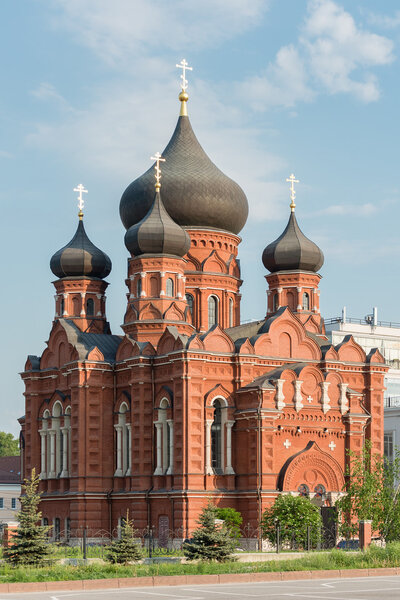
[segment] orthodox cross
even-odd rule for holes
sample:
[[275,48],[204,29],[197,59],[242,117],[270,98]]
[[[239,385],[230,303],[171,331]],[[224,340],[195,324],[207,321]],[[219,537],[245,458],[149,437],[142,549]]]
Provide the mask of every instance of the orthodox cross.
[[299,183],[299,180],[296,180],[294,174],[291,174],[288,179],[287,177],[285,181],[290,183],[290,193],[291,205],[290,203],[291,212],[295,212],[294,211],[296,205],[295,203],[296,193],[294,187],[294,183]]
[[291,445],[291,442],[287,439],[286,439],[283,445],[286,447],[287,450]]
[[161,155],[158,151],[155,155],[151,157],[151,159],[156,161],[155,167],[154,167],[156,172],[155,176],[156,180],[156,189],[160,189],[161,185],[160,183],[161,175],[160,162],[165,162],[166,160],[164,157],[163,159]]
[[83,193],[89,193],[87,192],[89,191],[84,188],[83,184],[79,184],[76,188],[73,189],[74,192],[78,192],[79,193],[78,200],[78,207],[79,211],[78,216],[79,216],[81,220],[83,216],[84,200],[82,196]]
[[181,85],[182,89],[182,91],[186,91],[188,82],[186,79],[186,70],[188,70],[192,71],[194,69],[191,67],[189,67],[187,61],[184,59],[182,59],[180,64],[176,64],[176,67],[182,69],[182,73],[180,77],[182,81]]
[[335,449],[336,445],[334,442],[335,441],[331,441],[329,445],[329,447],[331,450],[332,452]]

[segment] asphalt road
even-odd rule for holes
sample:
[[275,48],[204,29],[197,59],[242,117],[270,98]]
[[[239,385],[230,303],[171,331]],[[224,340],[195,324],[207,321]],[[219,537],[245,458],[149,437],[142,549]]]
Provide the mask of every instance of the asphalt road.
[[275,600],[295,598],[306,600],[374,600],[400,600],[400,575],[392,577],[368,577],[349,579],[341,579],[307,580],[284,582],[263,582],[239,584],[196,585],[159,587],[151,588],[131,588],[125,589],[67,592],[31,592],[15,594],[0,594],[0,600],[140,600],[222,600],[226,599],[239,600],[258,598],[263,598]]

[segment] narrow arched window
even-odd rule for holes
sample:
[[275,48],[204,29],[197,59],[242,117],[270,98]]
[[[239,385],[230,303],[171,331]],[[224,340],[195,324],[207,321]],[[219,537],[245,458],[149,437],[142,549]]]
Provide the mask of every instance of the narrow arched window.
[[222,473],[222,415],[221,404],[219,400],[214,401],[214,418],[213,422],[211,426],[211,465],[215,473]]
[[187,294],[185,295],[189,310],[191,315],[193,316],[194,300],[193,296],[191,294]]
[[274,313],[275,312],[278,310],[279,303],[278,302],[278,293],[275,293],[273,296],[273,305],[272,309]]
[[93,316],[94,314],[94,300],[91,298],[89,298],[86,302],[86,315],[89,316]]
[[141,296],[142,288],[142,279],[140,276],[137,282],[137,297],[139,297]]
[[60,518],[56,517],[54,520],[54,539],[56,542],[60,541],[61,528],[60,527]]
[[309,488],[306,484],[302,483],[298,488],[298,491],[300,496],[304,496],[308,497],[309,495]]
[[60,302],[60,316],[62,317],[64,315],[65,307],[65,302],[63,297]]
[[310,298],[308,293],[306,292],[303,293],[302,302],[302,308],[307,311],[310,310]]
[[168,278],[166,282],[166,296],[173,297],[174,295],[174,283],[172,279],[170,278]]
[[218,299],[214,296],[210,296],[208,299],[208,327],[209,329],[214,325],[218,323]]
[[232,298],[230,298],[229,301],[229,327],[233,327],[233,319],[234,307],[234,303]]

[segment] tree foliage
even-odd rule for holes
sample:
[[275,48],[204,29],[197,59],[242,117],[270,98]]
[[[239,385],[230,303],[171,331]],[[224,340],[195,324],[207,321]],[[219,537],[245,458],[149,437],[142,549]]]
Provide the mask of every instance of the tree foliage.
[[199,559],[205,561],[215,561],[222,562],[233,559],[232,554],[235,548],[235,542],[231,535],[229,528],[225,523],[214,522],[219,519],[218,512],[219,509],[210,502],[202,511],[197,522],[200,526],[193,533],[192,538],[183,544],[183,551],[186,558],[190,560]]
[[121,527],[121,533],[120,538],[112,542],[106,553],[106,559],[110,562],[116,564],[127,564],[131,562],[137,561],[143,558],[143,552],[141,547],[137,541],[135,540],[136,532],[133,525],[133,521],[129,519],[129,509]]
[[320,538],[322,522],[320,512],[317,506],[313,505],[307,497],[301,496],[293,496],[289,494],[279,495],[272,506],[266,509],[262,517],[261,526],[264,537],[268,538],[270,542],[275,544],[277,540],[277,525],[279,525],[279,534],[281,543],[288,543],[292,544],[292,541],[301,546],[306,547],[308,538],[308,527],[310,532],[311,543],[316,544]]
[[18,439],[15,439],[11,433],[7,433],[0,430],[0,457],[9,456],[16,456],[20,454],[19,443]]
[[348,450],[349,462],[345,473],[347,482],[345,487],[346,495],[339,500],[336,504],[340,514],[339,523],[339,533],[346,538],[357,536],[359,528],[358,520],[372,520],[372,531],[377,532],[386,542],[400,540],[400,451],[396,450],[392,463],[380,454],[372,452],[371,441],[367,441],[360,455]]
[[217,518],[224,520],[225,524],[229,531],[232,538],[237,539],[241,538],[241,527],[243,520],[241,513],[230,507],[223,508],[221,507],[217,507]]
[[48,564],[50,560],[51,547],[48,541],[48,532],[50,528],[47,526],[42,526],[38,524],[42,515],[38,508],[40,500],[40,495],[38,492],[39,478],[36,474],[35,469],[32,470],[30,479],[25,479],[22,488],[24,492],[20,499],[21,503],[21,509],[17,515],[17,519],[19,523],[16,533],[12,536],[10,546],[2,551],[5,561],[15,566],[24,565],[39,565]]

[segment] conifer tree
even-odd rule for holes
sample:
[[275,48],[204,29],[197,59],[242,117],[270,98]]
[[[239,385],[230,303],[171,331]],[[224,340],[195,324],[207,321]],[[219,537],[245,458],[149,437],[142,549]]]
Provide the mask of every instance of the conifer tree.
[[29,479],[25,479],[22,488],[24,492],[20,499],[21,505],[21,509],[17,515],[17,519],[19,523],[17,530],[11,539],[9,547],[3,549],[3,556],[6,561],[14,566],[25,565],[37,565],[49,564],[51,548],[48,541],[48,532],[51,527],[39,525],[42,514],[38,509],[40,498],[40,493],[38,493],[39,477],[33,468]]
[[143,558],[143,552],[141,547],[135,540],[136,531],[134,530],[133,521],[129,519],[129,510],[127,510],[126,517],[121,527],[121,537],[118,539],[112,542],[106,553],[106,558],[110,563],[126,564],[133,561],[137,561]]
[[183,550],[185,557],[189,560],[199,559],[205,561],[214,561],[222,562],[233,559],[232,553],[235,548],[235,541],[231,536],[229,529],[225,523],[220,524],[215,522],[218,517],[218,508],[209,501],[208,505],[203,509],[197,522],[201,526],[194,531],[191,540],[183,544]]

